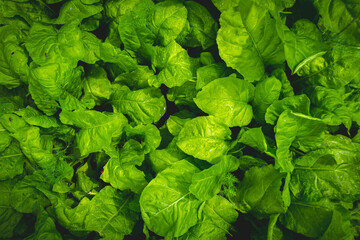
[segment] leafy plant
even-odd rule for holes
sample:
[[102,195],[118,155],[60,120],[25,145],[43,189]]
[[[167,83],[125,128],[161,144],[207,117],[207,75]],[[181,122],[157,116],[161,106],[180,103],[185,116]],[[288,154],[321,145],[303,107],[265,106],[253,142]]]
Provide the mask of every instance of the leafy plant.
[[360,69],[360,2],[355,0],[207,0],[0,0],[0,239],[164,239],[168,240],[249,239],[288,240],[293,239],[350,240],[360,236]]

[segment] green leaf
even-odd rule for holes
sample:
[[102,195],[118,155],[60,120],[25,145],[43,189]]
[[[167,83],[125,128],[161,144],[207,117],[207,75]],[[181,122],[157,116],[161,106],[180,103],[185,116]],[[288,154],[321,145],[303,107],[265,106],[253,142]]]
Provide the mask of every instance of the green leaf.
[[[53,63],[55,64],[50,64],[40,67],[32,67],[30,72],[29,85],[29,91],[37,107],[47,115],[52,115],[56,113],[59,107],[59,102],[62,108],[69,110],[80,108],[85,109],[86,106],[82,104],[78,99],[82,93],[81,82],[81,75],[82,73],[81,68],[71,68],[68,64],[62,63],[63,64]],[[65,101],[65,99],[72,99],[78,104],[75,107]]]
[[360,50],[356,48],[351,47],[347,47],[340,45],[335,45],[330,53],[323,58],[319,57],[310,62],[308,68],[310,68],[309,76],[304,76],[311,84],[316,85],[321,85],[327,88],[339,89],[339,88],[343,87],[353,81],[358,83],[359,79],[359,75],[360,71],[358,67],[360,63]]
[[53,197],[52,201],[55,207],[55,213],[60,224],[72,231],[87,231],[85,232],[95,231],[99,233],[102,238],[109,239],[123,239],[125,235],[129,235],[131,233],[137,219],[137,213],[136,213],[130,209],[130,203],[133,197],[123,192],[118,191],[110,186],[106,186],[93,198],[90,200],[87,198],[83,198],[75,208],[71,208],[64,203]]
[[236,6],[237,5],[239,0],[231,0],[227,1],[217,0],[212,0],[212,2],[215,6],[220,12],[223,12],[231,8]]
[[22,0],[18,1],[14,1],[8,0],[10,1],[1,1],[0,6],[0,18],[1,24],[7,18],[11,18],[13,19],[19,16],[24,19],[27,23],[27,24],[31,25],[39,21],[47,23],[51,21],[49,15],[45,6],[45,4],[40,4],[36,2],[32,1],[26,1]]
[[107,42],[100,44],[100,54],[99,58],[105,62],[107,62],[108,68],[110,68],[111,73],[114,79],[119,73],[129,72],[133,71],[138,68],[138,66],[135,61],[127,52],[123,51],[119,48],[115,47],[111,44]]
[[12,138],[9,133],[9,131],[8,133],[4,127],[0,124],[0,153],[2,152],[10,145]]
[[4,26],[0,27],[0,62],[1,66],[0,71],[0,85],[4,85],[9,89],[17,87],[22,83],[20,82],[27,82],[26,78],[28,74],[29,68],[27,64],[28,60],[28,56],[23,46],[21,46],[24,40],[25,36],[24,31],[15,26],[9,25]]
[[226,77],[226,75],[230,74],[230,72],[226,67],[224,64],[216,63],[214,63],[198,68],[196,74],[197,78],[196,85],[196,89],[199,90],[212,81],[219,78]]
[[120,0],[118,1],[106,1],[104,4],[105,12],[106,16],[112,19],[117,20],[121,17],[127,13],[134,11],[139,14],[144,13],[140,11],[138,13],[138,9],[144,2],[149,3],[149,1],[147,0]]
[[341,207],[337,207],[333,213],[332,217],[331,222],[326,231],[320,238],[320,240],[341,239],[353,239],[356,234],[354,229],[351,225],[350,219],[351,217],[351,212]]
[[240,142],[267,154],[270,156],[275,157],[273,152],[275,151],[269,147],[261,128],[261,127],[258,128],[252,128],[247,130],[243,133],[242,134],[239,140],[239,142]]
[[140,142],[143,147],[143,150],[145,154],[149,153],[159,147],[161,140],[160,132],[156,126],[151,124],[147,124],[149,125],[138,125],[132,128],[129,124],[125,129],[126,135],[128,139],[134,139]]
[[266,122],[270,124],[275,125],[276,122],[281,113],[287,110],[291,110],[294,112],[302,113],[306,115],[310,115],[310,99],[304,94],[300,94],[302,95],[298,95],[284,98],[284,99],[274,101],[266,110],[265,118]]
[[16,110],[20,108],[23,108],[25,103],[26,103],[25,97],[26,93],[23,88],[17,88],[10,90],[5,87],[0,85],[0,115],[8,113],[12,113]]
[[276,69],[271,73],[271,75],[276,77],[281,83],[282,84],[281,93],[283,96],[284,97],[290,97],[294,96],[294,92],[290,82],[287,77],[285,71],[280,68]]
[[102,5],[100,1],[91,1],[87,3],[86,1],[78,0],[69,0],[71,1],[66,1],[62,6],[60,10],[58,18],[54,21],[54,24],[70,24],[68,23],[79,24],[85,18],[87,18],[101,12],[103,9]]
[[160,89],[152,88],[148,88],[132,91],[126,86],[122,86],[117,88],[112,95],[110,100],[115,112],[119,112],[128,115],[135,123],[140,124],[140,123],[144,124],[157,123],[164,114],[166,110],[166,102],[164,97],[161,93]]
[[216,35],[218,28],[217,22],[214,19],[206,8],[200,4],[192,1],[185,1],[184,4],[188,12],[187,18],[188,18],[190,30],[189,34],[186,35],[184,39],[178,40],[179,43],[184,46],[197,47],[201,46],[203,50],[210,47],[216,43]]
[[165,149],[159,149],[155,150],[150,153],[150,158],[152,169],[157,173],[158,173],[169,167],[180,160],[188,158],[188,156],[179,149],[176,144],[177,140],[175,137]]
[[248,170],[253,167],[262,167],[267,165],[266,161],[263,161],[265,160],[259,158],[255,158],[251,156],[247,155],[244,155],[239,158],[239,160],[240,164],[239,169],[244,172]]
[[211,167],[193,175],[191,184],[189,188],[190,192],[196,196],[199,200],[204,201],[208,200],[212,198],[219,193],[225,177],[227,173],[235,171],[239,167],[239,163],[238,159],[233,156],[229,155],[225,155],[220,158],[219,162]]
[[96,111],[89,110],[85,111],[78,111],[70,112],[64,111],[60,113],[60,119],[64,124],[71,125],[81,128],[76,137],[81,156],[86,156],[91,153],[100,151],[110,145],[112,138],[121,135],[124,127],[127,123],[127,119],[121,113],[116,113],[108,114]]
[[174,164],[157,175],[147,186],[143,191],[140,198],[140,204],[142,217],[147,227],[156,234],[166,237],[178,237],[187,232],[189,228],[195,225],[198,221],[198,209],[201,203],[188,190],[193,175],[199,171],[195,166],[184,160]]
[[91,98],[95,100],[99,104],[106,100],[109,100],[111,95],[113,91],[111,83],[108,78],[107,75],[106,71],[102,68],[96,65],[94,67],[90,68],[90,69],[87,74],[85,81],[83,81],[83,86],[85,94],[84,98]]
[[163,84],[170,88],[183,85],[187,81],[192,80],[192,63],[187,51],[174,41],[172,41],[165,47],[156,46],[151,57],[152,67],[158,69],[159,73],[153,76],[149,79],[149,85],[153,86],[158,87]]
[[9,146],[2,152],[0,152],[0,181],[11,179],[18,175],[23,173],[23,169],[25,158],[23,154],[20,149],[18,144],[14,142]]
[[14,234],[14,230],[16,226],[20,221],[22,217],[22,213],[17,212],[14,208],[11,207],[11,199],[10,195],[15,183],[15,181],[10,180],[8,181],[1,181],[0,184],[0,193],[2,197],[0,199],[0,238],[12,238]]
[[326,125],[319,119],[298,113],[294,113],[287,110],[281,114],[279,118],[276,126],[275,137],[277,147],[276,156],[275,166],[283,172],[291,172],[294,168],[292,161],[292,157],[289,151],[290,146],[294,146],[302,151],[307,151],[311,149],[315,148],[321,144],[324,133],[326,129]]
[[147,49],[151,47],[155,41],[156,36],[154,34],[148,27],[149,19],[148,21],[149,15],[154,11],[154,3],[149,0],[145,1],[137,1],[136,6],[130,11],[128,11],[120,18],[118,27],[120,38],[124,45],[124,49],[130,51],[134,52],[147,58],[148,54]]
[[257,81],[261,79],[265,72],[265,67],[269,65],[279,64],[284,61],[284,50],[280,39],[277,33],[275,20],[271,18],[269,12],[261,6],[251,1],[239,1],[238,6],[223,12],[220,17],[220,28],[217,37],[217,43],[219,47],[219,53],[221,58],[225,61],[228,66],[233,68],[243,75],[246,80],[251,81]]
[[24,178],[16,183],[11,192],[10,201],[12,207],[17,211],[23,213],[33,213],[33,207],[39,206],[42,207],[48,206],[50,203],[46,196],[38,189],[45,189],[50,190],[50,185],[47,179],[43,175],[41,171],[35,171],[33,174],[25,176]]
[[100,187],[100,183],[98,182],[94,179],[87,176],[85,172],[79,171],[79,169],[78,168],[77,177],[77,184],[80,190],[84,192],[86,194],[91,194],[92,190],[96,189]]
[[342,239],[353,239],[353,231],[350,226],[349,217],[349,212],[340,206],[334,206],[325,200],[318,202],[311,202],[307,203],[299,202],[293,202],[286,213],[280,217],[280,222],[289,229],[297,233],[302,234],[308,237],[320,239],[333,239],[337,238]]
[[229,128],[223,125],[216,122],[214,118],[210,116],[204,117],[197,117],[185,123],[184,127],[183,127],[178,136],[177,146],[183,151],[187,154],[191,155],[202,160],[206,160],[211,163],[215,163],[217,162],[216,158],[220,156],[225,154],[228,149],[229,145],[226,140],[230,139],[231,132]]
[[42,239],[47,239],[62,240],[62,236],[61,235],[56,228],[54,220],[50,217],[46,211],[42,209],[39,209],[37,213],[37,219],[35,225],[35,231],[33,234],[26,238],[26,240],[34,240],[44,238]]
[[101,177],[102,180],[111,184],[115,188],[122,190],[129,189],[134,192],[140,194],[141,192],[147,184],[144,173],[135,167],[140,166],[144,160],[145,157],[140,144],[134,140],[128,140],[125,144],[120,151],[120,153],[112,156],[108,162],[104,167],[104,171]]
[[321,17],[319,21],[319,25],[323,26],[327,30],[331,32],[330,36],[334,37],[338,37],[342,42],[349,44],[359,45],[360,33],[360,3],[356,1],[348,0],[314,0],[314,5],[317,9]]
[[[174,113],[176,114],[172,115],[167,119],[166,124],[167,128],[169,131],[173,136],[177,136],[180,132],[185,123],[190,120],[194,117],[190,112],[182,111],[183,112]],[[181,115],[181,113],[184,113],[185,115]],[[187,113],[189,115],[186,115]]]
[[85,228],[89,231],[95,231],[99,232],[100,236],[110,239],[123,239],[124,236],[130,234],[137,218],[137,214],[132,211],[129,206],[131,198],[125,194],[115,190],[114,188],[108,187],[104,187],[91,201],[89,213],[93,217],[85,219]]
[[207,52],[203,52],[201,53],[200,54],[200,63],[205,66],[207,65],[214,64],[216,62],[213,55],[211,54],[213,53]]
[[40,129],[37,127],[28,126],[23,119],[15,115],[11,114],[5,114],[0,119],[1,124],[5,127],[20,144],[21,149],[24,154],[29,160],[31,164],[39,166],[43,170],[49,184],[55,184],[64,179],[64,178],[70,180],[73,175],[73,168],[68,165],[63,159],[59,158],[53,154],[54,137],[50,135],[40,135]]
[[226,199],[220,196],[214,196],[213,198],[205,202],[201,210],[198,224],[190,228],[188,232],[179,238],[181,240],[200,240],[198,239],[204,240],[209,239],[226,240],[226,234],[229,234],[229,230],[232,230],[232,224],[237,220],[238,214],[233,205]]
[[31,28],[27,39],[25,45],[28,51],[30,56],[36,64],[43,65],[51,63],[66,63],[73,67],[75,67],[78,61],[84,57],[84,53],[85,51],[83,43],[81,40],[82,36],[81,30],[75,25],[65,25],[59,30],[52,26],[48,25],[43,25],[36,22]]
[[[260,4],[265,8],[271,11],[272,14],[276,14],[281,11],[285,8],[290,8],[294,5],[295,1],[296,0],[251,0],[255,3]],[[240,0],[231,0],[227,1],[217,0],[212,0],[213,4],[219,9],[219,11],[223,12],[229,9],[238,5],[239,5]]]
[[245,177],[240,183],[237,195],[238,197],[238,201],[237,206],[241,212],[246,213],[250,211],[256,215],[269,215],[279,213],[285,213],[286,211],[282,197],[280,189],[284,175],[274,168],[273,165],[269,165],[262,167],[254,167],[245,172]]
[[358,165],[359,145],[351,142],[351,140],[343,136],[334,136],[330,135],[325,138],[321,148],[310,152],[295,161],[295,168],[291,180],[291,189],[294,195],[299,199],[303,199],[307,201],[317,201],[325,197],[335,201],[341,200],[339,201],[353,202],[360,194],[360,187],[358,183],[360,178],[360,171]]
[[295,73],[300,70],[302,66],[316,57],[320,56],[326,53],[326,44],[322,41],[322,37],[321,32],[317,29],[316,25],[309,20],[305,19],[300,19],[293,24],[291,31],[286,27],[284,27],[284,37],[285,35],[284,43],[285,57],[288,65],[294,74]]
[[230,127],[239,126],[245,126],[249,124],[252,119],[253,114],[252,111],[252,107],[248,103],[254,98],[254,88],[252,84],[246,81],[238,79],[234,77],[226,77],[217,79],[207,84],[197,95],[194,101],[199,108],[205,112],[213,116],[220,122]]
[[35,109],[30,106],[25,107],[27,108],[20,109],[15,112],[17,115],[22,117],[25,121],[27,123],[30,125],[37,126],[44,128],[50,128],[59,127],[59,125],[55,117],[51,117],[43,115],[40,113]]
[[190,108],[193,112],[198,112],[199,110],[196,106],[193,99],[196,97],[197,92],[196,87],[196,83],[193,81],[187,81],[181,86],[170,88],[166,96],[168,100],[175,103],[178,106],[185,109]]
[[183,4],[178,1],[174,0],[168,0],[163,2],[157,3],[155,6],[154,12],[151,14],[149,26],[153,33],[157,36],[157,40],[164,46],[165,46],[172,42],[180,33],[184,27],[187,19],[187,10]]
[[253,106],[254,104],[254,111],[255,119],[261,123],[265,122],[265,116],[267,108],[275,101],[279,99],[281,88],[282,87],[281,83],[277,78],[273,77],[269,77],[258,83],[255,88]]
[[101,51],[100,53],[101,40],[97,38],[94,34],[90,33],[91,32],[82,31],[81,34],[81,39],[83,43],[84,47],[84,50],[82,58],[80,60],[86,63],[90,64],[94,64],[100,59]]
[[342,95],[339,91],[332,89],[325,88],[317,85],[311,95],[312,102],[315,106],[311,111],[314,117],[320,118],[327,124],[333,126],[344,124],[347,129],[350,129],[352,124],[352,117],[351,110],[346,106]]
[[114,82],[116,83],[123,84],[127,86],[132,90],[137,90],[149,87],[149,85],[148,80],[155,74],[146,66],[138,66],[140,67],[130,72],[125,72],[120,74],[115,78]]

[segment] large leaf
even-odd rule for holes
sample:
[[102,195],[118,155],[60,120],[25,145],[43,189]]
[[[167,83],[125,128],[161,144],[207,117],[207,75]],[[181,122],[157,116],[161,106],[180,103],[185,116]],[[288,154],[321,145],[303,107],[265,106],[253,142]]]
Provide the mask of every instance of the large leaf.
[[0,193],[2,197],[0,199],[0,238],[12,238],[13,236],[14,230],[16,226],[22,218],[22,214],[18,212],[13,208],[11,206],[11,199],[10,195],[13,187],[15,183],[15,181],[10,180],[8,181],[1,181],[0,184]]
[[104,167],[104,171],[101,177],[102,180],[111,184],[115,188],[122,190],[130,189],[132,191],[139,194],[147,184],[144,172],[143,172],[136,168],[136,166],[140,166],[144,160],[145,157],[140,144],[133,140],[129,140],[122,148],[119,154],[115,153]]
[[0,181],[2,181],[7,180],[13,178],[17,175],[21,174],[23,171],[23,167],[25,159],[23,154],[20,149],[18,144],[13,142],[10,146],[5,149],[5,150],[6,151],[0,152]]
[[188,190],[193,175],[199,171],[196,167],[185,160],[182,160],[174,164],[157,175],[156,178],[151,181],[143,191],[140,198],[140,202],[142,217],[147,227],[152,231],[160,236],[173,237],[178,237],[187,232],[189,228],[195,225],[198,221],[198,209],[201,203]]
[[271,77],[265,79],[257,84],[255,89],[254,100],[254,111],[255,119],[260,122],[265,122],[265,114],[268,107],[275,101],[279,99],[280,93],[282,86],[281,82],[276,78],[275,77]]
[[142,147],[143,152],[146,154],[158,148],[161,142],[161,138],[160,133],[158,129],[155,125],[150,124],[148,125],[139,125],[135,127],[131,127],[129,124],[125,129],[127,138],[130,139],[134,139],[140,142]]
[[42,239],[40,238],[47,239],[62,240],[62,236],[61,235],[56,228],[54,220],[51,218],[45,210],[39,208],[37,211],[37,220],[35,226],[35,231],[33,234],[26,238],[26,240],[33,240]]
[[327,201],[326,200],[318,202],[311,202],[307,203],[301,202],[293,202],[286,214],[280,216],[281,223],[294,232],[302,234],[308,237],[319,239],[352,239],[355,237],[351,234],[355,234],[351,228],[349,218],[349,212],[340,206],[334,206]]
[[288,110],[281,114],[278,120],[276,127],[275,138],[277,147],[276,156],[275,166],[285,172],[291,172],[294,168],[292,161],[292,156],[289,150],[290,146],[294,146],[302,151],[308,151],[314,149],[322,143],[322,138],[326,129],[326,125],[320,119],[297,113],[293,113]]
[[312,93],[311,98],[312,102],[316,107],[312,108],[312,114],[316,117],[323,119],[324,122],[332,126],[337,125],[344,124],[347,129],[350,129],[352,122],[352,116],[351,111],[345,104],[343,97],[343,95],[334,89],[330,89],[319,86],[317,86]]
[[137,219],[137,213],[136,213],[130,209],[130,203],[133,197],[123,192],[118,191],[110,186],[106,186],[91,200],[85,197],[75,208],[71,208],[59,199],[49,193],[48,193],[54,205],[57,218],[60,224],[73,231],[83,231],[87,232],[94,231],[98,232],[100,236],[106,239],[123,239],[125,235],[129,235],[131,233]]
[[183,85],[187,81],[192,80],[192,63],[187,51],[174,41],[171,41],[166,47],[156,46],[151,57],[151,60],[153,67],[159,70],[159,73],[149,79],[149,84],[158,87],[163,84],[170,88]]
[[10,1],[1,1],[0,6],[0,14],[1,24],[2,22],[7,20],[4,19],[9,18],[20,17],[22,18],[30,25],[36,22],[43,22],[47,23],[51,21],[49,15],[45,6],[47,5],[43,4],[38,4],[37,2],[21,0],[19,1],[14,1],[8,0]]
[[73,125],[81,129],[80,130],[77,135],[77,141],[80,152],[82,156],[86,156],[90,153],[94,152],[98,152],[107,147],[111,144],[112,137],[120,136],[124,127],[127,123],[127,119],[122,114],[118,113],[107,114],[96,111],[89,110],[87,111],[79,111],[69,112],[63,111],[60,115],[60,119],[64,124]]
[[274,125],[276,122],[281,113],[286,110],[290,110],[294,112],[302,113],[308,115],[310,114],[310,99],[304,94],[300,95],[299,95],[283,98],[284,99],[274,101],[266,110],[265,117],[266,124],[267,123]]
[[20,85],[22,81],[26,81],[26,77],[28,73],[29,68],[27,64],[28,60],[28,57],[23,46],[19,45],[25,40],[23,38],[25,37],[21,30],[14,26],[8,25],[0,27],[0,67],[0,85],[4,85],[8,88],[12,88],[16,87]]
[[[37,107],[47,115],[54,115],[60,106],[65,109],[70,110],[83,108],[87,107],[78,100],[82,92],[81,85],[81,75],[82,73],[81,68],[72,68],[67,64],[63,63],[61,64],[56,63],[52,64],[49,64],[42,67],[32,67],[30,72],[29,85],[29,91]],[[71,98],[73,103],[68,102]]]
[[191,29],[187,35],[182,39],[177,39],[181,45],[191,47],[197,47],[201,46],[204,50],[208,48],[216,43],[216,34],[218,29],[218,25],[214,19],[206,8],[200,4],[192,1],[186,1],[184,4],[188,11],[188,15],[189,27]]
[[157,173],[158,173],[177,162],[181,160],[189,157],[179,149],[176,144],[178,138],[174,138],[165,149],[158,149],[150,153],[150,159],[152,167],[153,170]]
[[[149,22],[148,17],[153,11],[154,7],[154,3],[150,0],[144,1],[137,1],[132,9],[124,14],[119,21],[119,25],[118,27],[120,38],[124,45],[125,50],[131,51],[136,53],[140,53],[144,57],[148,58],[148,49],[150,49],[152,45],[155,41],[156,36],[147,26]],[[125,6],[121,6],[121,7],[125,8]]]
[[233,156],[229,155],[224,155],[226,156],[222,156],[220,162],[214,165],[207,169],[206,169],[199,173],[194,174],[192,178],[192,183],[189,188],[190,192],[194,194],[197,198],[203,201],[209,200],[209,199],[213,198],[216,194],[220,192],[223,183],[227,173],[235,171],[239,167],[239,163],[238,159]]
[[[356,83],[360,81],[359,76],[360,71],[358,67],[360,63],[360,50],[356,48],[350,47],[345,47],[341,45],[335,45],[331,51],[324,58],[320,57],[316,58],[310,62],[303,66],[304,73],[302,75],[314,85],[321,85],[327,88],[339,89],[352,82]],[[309,68],[311,70],[306,70]]]
[[179,238],[179,240],[204,240],[209,239],[226,240],[226,234],[229,233],[229,230],[232,230],[232,224],[237,220],[238,214],[233,205],[226,199],[218,195],[205,202],[200,214],[199,222],[194,227],[190,228],[188,232]]
[[342,41],[346,43],[357,45],[359,46],[360,34],[360,3],[355,0],[315,0],[314,4],[317,8],[321,17],[319,24],[324,26],[326,30],[330,31],[332,37],[338,37]]
[[30,106],[25,107],[27,108],[20,109],[16,111],[16,114],[22,117],[25,121],[27,123],[33,126],[38,126],[44,128],[54,128],[59,127],[59,123],[57,121],[55,117],[51,117],[44,115],[43,115],[38,111]]
[[275,157],[274,152],[275,150],[271,148],[268,144],[264,134],[261,128],[251,128],[242,133],[238,133],[241,134],[239,141],[240,142],[249,146],[255,149],[265,153],[269,155],[270,156]]
[[68,165],[63,159],[58,157],[53,154],[54,137],[52,136],[41,135],[39,127],[28,126],[25,121],[21,118],[15,115],[11,114],[5,114],[0,119],[1,124],[10,132],[11,132],[13,137],[20,143],[20,147],[23,153],[32,164],[41,168],[44,172],[48,182],[51,184],[60,183],[63,178],[70,180],[73,175],[73,168]]
[[74,67],[77,63],[84,55],[85,50],[83,44],[81,40],[82,34],[80,29],[75,25],[66,25],[58,30],[54,27],[49,25],[35,24],[31,28],[25,46],[34,62],[41,65],[52,63],[67,63]]
[[269,165],[262,167],[254,167],[246,171],[244,179],[240,183],[240,185],[237,193],[239,201],[237,205],[240,210],[245,213],[250,211],[256,214],[265,215],[269,215],[277,213],[285,213],[286,209],[283,201],[282,196],[280,189],[284,175],[279,172],[271,165]]
[[149,27],[157,37],[157,39],[161,44],[165,46],[167,45],[178,36],[184,27],[186,22],[187,16],[187,10],[183,4],[178,1],[174,0],[169,0],[167,1],[161,2],[155,5],[155,9],[153,13],[150,17],[150,22]]
[[56,24],[67,24],[71,23],[78,24],[85,18],[87,18],[101,12],[103,9],[101,2],[97,0],[86,2],[87,1],[77,0],[71,0],[66,2],[62,5],[62,6],[60,10],[58,18],[53,22]]
[[206,117],[198,117],[186,122],[184,126],[180,132],[178,136],[177,146],[183,151],[188,154],[200,159],[209,161],[211,163],[215,163],[217,162],[216,158],[224,154],[228,149],[229,145],[226,140],[230,139],[231,132],[229,128],[221,124],[217,123],[213,117],[208,116]]
[[297,198],[306,200],[307,201],[316,201],[325,197],[335,201],[339,200],[351,202],[358,198],[360,194],[360,187],[359,183],[360,175],[360,171],[358,166],[360,151],[359,144],[352,143],[351,140],[343,136],[336,136],[328,135],[319,149],[310,152],[295,160],[295,169],[291,179],[291,188],[293,193]]
[[100,104],[105,101],[110,99],[110,97],[113,91],[111,83],[108,78],[107,75],[106,71],[102,68],[100,66],[94,65],[88,70],[87,75],[85,81],[82,82],[84,91],[84,98],[90,98],[95,100],[97,104]]
[[275,20],[271,18],[269,12],[261,6],[251,1],[240,1],[237,7],[231,8],[221,14],[220,21],[221,28],[219,29],[217,37],[217,43],[219,47],[219,53],[221,57],[227,65],[233,68],[242,74],[247,81],[256,81],[261,79],[265,72],[265,67],[269,65],[278,64],[284,62],[284,50],[280,39],[277,33]]
[[[295,0],[252,0],[252,1],[260,4],[267,9],[273,11],[273,13],[278,13],[276,12],[281,11],[285,8],[289,8],[293,6],[295,2]],[[217,0],[212,0],[213,4],[222,12],[225,11],[230,8],[238,5],[240,1],[241,0],[231,0],[227,1]]]
[[11,192],[10,200],[11,206],[19,212],[24,213],[32,213],[34,207],[44,207],[49,205],[50,203],[46,196],[38,189],[45,189],[50,190],[50,185],[48,180],[43,175],[41,171],[37,171],[32,174],[25,176],[22,180],[17,182],[13,188]]
[[196,79],[197,77],[196,84],[196,89],[199,90],[201,89],[210,82],[216,79],[220,78],[225,77],[231,73],[230,69],[226,68],[225,64],[218,63],[215,63],[207,65],[200,67],[196,70]]
[[252,84],[246,81],[238,79],[234,77],[229,77],[225,78],[220,78],[213,81],[206,85],[197,95],[194,101],[200,109],[209,114],[215,116],[216,120],[230,127],[239,126],[245,126],[249,124],[252,119],[253,114],[252,111],[252,107],[248,103],[253,99],[254,93],[254,88]]
[[0,152],[2,152],[10,145],[12,138],[9,133],[4,127],[0,124]]
[[115,111],[118,112],[129,115],[129,116],[134,122],[139,123],[145,124],[156,123],[164,114],[166,110],[166,102],[164,97],[159,89],[153,88],[148,88],[132,91],[126,86],[121,87],[117,88],[111,97],[111,103]]
[[294,73],[298,72],[305,64],[313,59],[326,53],[326,44],[323,43],[322,38],[321,32],[317,28],[310,20],[302,19],[294,23],[290,31],[287,27],[284,27],[284,47],[286,60],[288,65],[293,72]]

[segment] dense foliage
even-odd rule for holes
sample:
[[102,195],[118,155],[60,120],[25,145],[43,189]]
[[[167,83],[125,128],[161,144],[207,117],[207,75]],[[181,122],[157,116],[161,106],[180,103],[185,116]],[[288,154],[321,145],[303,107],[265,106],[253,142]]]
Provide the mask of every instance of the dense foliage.
[[360,135],[358,131],[360,123],[360,0],[206,0],[192,1],[170,0],[0,0],[0,239],[148,239],[185,240],[258,239],[279,240],[296,239],[351,240],[360,234]]

